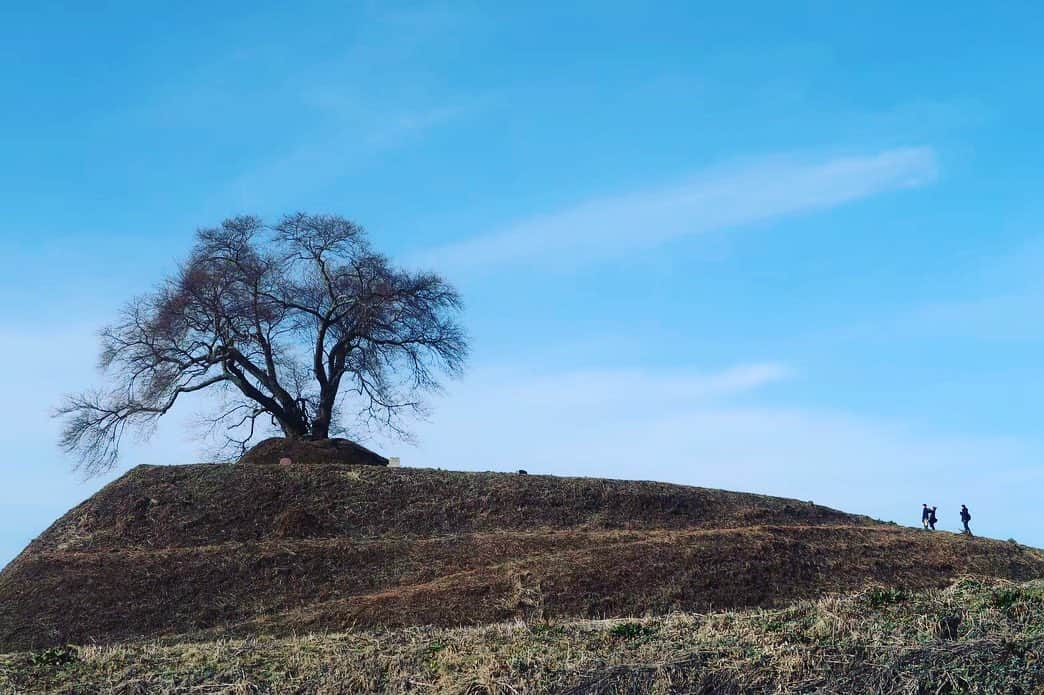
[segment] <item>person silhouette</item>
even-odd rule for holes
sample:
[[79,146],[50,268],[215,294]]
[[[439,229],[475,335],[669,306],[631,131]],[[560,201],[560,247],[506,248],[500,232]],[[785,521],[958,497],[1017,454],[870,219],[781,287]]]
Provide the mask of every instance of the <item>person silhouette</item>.
[[963,526],[963,533],[968,535],[972,535],[970,530],[969,523],[971,516],[966,505],[961,504],[960,518],[962,522]]
[[928,505],[925,503],[922,510],[922,527],[927,531],[929,523],[930,511]]
[[937,513],[937,507],[933,506],[930,510],[928,521],[929,526],[930,530],[935,530],[935,526],[938,521],[936,511]]

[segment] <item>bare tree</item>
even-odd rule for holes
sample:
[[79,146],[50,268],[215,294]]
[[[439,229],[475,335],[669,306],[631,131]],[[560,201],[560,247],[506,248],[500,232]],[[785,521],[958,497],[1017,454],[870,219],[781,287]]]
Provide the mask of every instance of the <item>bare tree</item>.
[[439,374],[459,375],[467,354],[467,339],[458,321],[461,305],[458,293],[438,274],[398,270],[383,256],[372,251],[362,228],[341,217],[298,213],[270,227],[254,216],[227,219],[219,227],[199,230],[189,259],[154,291],[129,303],[116,324],[103,329],[100,365],[111,387],[68,397],[56,413],[66,420],[60,446],[79,457],[79,466],[90,476],[114,467],[123,437],[131,429],[148,436],[158,419],[171,410],[183,395],[201,391],[222,391],[222,407],[208,419],[212,428],[222,431],[226,444],[241,454],[254,436],[259,421],[281,431],[286,438],[324,439],[343,430],[341,412],[352,408],[358,424],[375,425],[406,436],[401,416],[423,410],[422,395],[439,387]]

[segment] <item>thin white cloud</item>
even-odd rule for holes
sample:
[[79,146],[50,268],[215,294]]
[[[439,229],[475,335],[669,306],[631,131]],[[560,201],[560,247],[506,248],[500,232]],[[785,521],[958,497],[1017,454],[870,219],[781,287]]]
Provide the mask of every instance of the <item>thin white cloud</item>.
[[566,259],[598,259],[664,243],[679,237],[748,224],[834,206],[893,190],[918,187],[932,182],[937,176],[936,153],[929,147],[907,147],[888,150],[869,155],[840,157],[817,161],[774,157],[740,166],[717,169],[675,186],[588,201],[566,210],[529,219],[504,230],[422,252],[414,261],[443,268],[479,268],[534,261],[559,263]]
[[936,282],[943,283],[930,294],[907,293],[899,306],[879,306],[874,311],[855,316],[848,323],[829,326],[807,336],[803,339],[820,346],[839,342],[882,343],[902,344],[907,347],[914,341],[932,340],[969,341],[980,343],[1038,343],[1044,340],[1044,326],[1028,317],[1039,316],[1044,309],[1044,281],[1039,270],[1044,266],[1044,236],[1036,235],[1013,246],[1003,240],[980,254],[973,263],[950,267],[948,274]]
[[231,200],[235,209],[249,210],[284,205],[363,167],[381,153],[404,145],[428,131],[442,126],[468,112],[467,105],[442,105],[426,109],[393,111],[381,114],[373,113],[355,123],[347,125],[323,137],[317,137],[298,147],[257,165],[230,181],[214,197],[226,210]]
[[508,383],[515,392],[515,400],[541,408],[551,392],[558,408],[582,408],[587,412],[615,403],[623,393],[632,405],[646,411],[657,410],[681,404],[707,404],[746,394],[771,384],[786,380],[793,374],[790,368],[780,363],[754,363],[741,365],[718,371],[623,369],[579,370],[555,375],[551,385],[543,379],[524,379],[517,383],[512,379],[516,372],[481,371],[473,377],[479,382],[491,384]]

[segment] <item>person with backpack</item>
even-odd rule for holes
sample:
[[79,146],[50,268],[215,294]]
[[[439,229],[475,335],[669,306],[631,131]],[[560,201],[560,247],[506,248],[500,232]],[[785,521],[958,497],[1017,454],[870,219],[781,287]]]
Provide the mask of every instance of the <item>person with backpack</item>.
[[961,507],[960,518],[962,522],[963,526],[963,533],[968,535],[972,535],[970,530],[969,523],[971,516],[967,506],[962,504]]
[[930,530],[935,530],[935,526],[938,521],[936,511],[937,513],[937,507],[934,506],[930,508],[928,522]]
[[927,504],[925,503],[922,510],[922,527],[927,531],[929,523],[930,511]]

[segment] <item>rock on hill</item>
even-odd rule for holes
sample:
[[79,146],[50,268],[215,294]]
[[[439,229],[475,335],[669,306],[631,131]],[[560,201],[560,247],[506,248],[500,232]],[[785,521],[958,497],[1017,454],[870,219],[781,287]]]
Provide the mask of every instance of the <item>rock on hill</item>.
[[518,618],[593,618],[785,604],[829,592],[856,590],[872,582],[918,589],[945,585],[964,573],[1021,580],[1044,576],[1044,552],[1010,543],[904,528],[794,500],[657,483],[326,464],[263,466],[204,464],[168,467],[139,466],[63,516],[0,573],[0,652],[68,643],[110,642],[204,631],[212,635],[278,634],[355,626],[476,625]]

